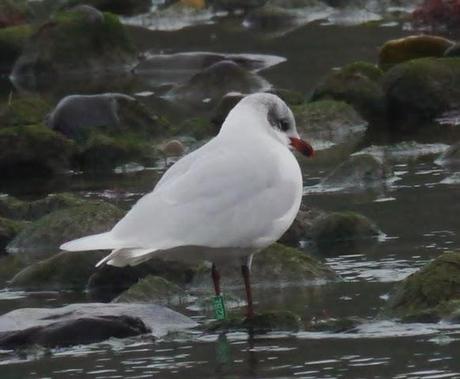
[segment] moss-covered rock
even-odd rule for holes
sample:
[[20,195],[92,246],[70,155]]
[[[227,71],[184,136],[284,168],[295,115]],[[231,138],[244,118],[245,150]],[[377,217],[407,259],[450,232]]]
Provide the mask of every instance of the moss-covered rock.
[[[336,275],[332,270],[320,261],[301,251],[294,248],[275,243],[254,256],[251,271],[251,281],[255,285],[279,287],[283,287],[288,284],[306,284],[316,281],[335,279]],[[218,268],[222,276],[222,288],[228,288],[242,286],[241,269],[239,265],[234,265],[228,264]],[[210,268],[202,266],[195,276],[191,284],[191,288],[209,288],[210,284]]]
[[18,234],[22,231],[26,224],[22,222],[5,218],[0,216],[0,255],[3,252],[7,244]]
[[292,106],[297,106],[302,104],[306,101],[304,94],[300,92],[288,89],[280,88],[276,88],[274,89],[269,91],[269,92],[274,94],[281,98],[287,105]]
[[312,229],[313,239],[321,252],[327,252],[332,248],[338,245],[354,245],[360,240],[375,239],[380,233],[380,231],[373,221],[362,215],[354,212],[333,212],[322,217],[317,220]]
[[293,247],[298,247],[302,240],[310,239],[313,225],[318,218],[324,216],[326,213],[318,209],[313,208],[309,208],[303,207],[298,213],[294,221],[290,227],[285,233],[279,240],[278,242],[285,245]]
[[388,41],[381,47],[379,54],[379,66],[386,70],[397,64],[408,61],[413,59],[429,57],[442,57],[448,48],[452,47],[454,43],[446,38],[430,35],[416,35]]
[[84,251],[86,252],[62,252],[44,260],[34,263],[17,273],[11,280],[9,285],[11,288],[25,290],[70,290],[81,291],[85,290],[89,278],[94,272],[96,263],[105,256],[107,252]]
[[300,317],[292,312],[286,311],[274,311],[256,314],[253,318],[245,318],[243,319],[237,316],[230,316],[227,320],[216,321],[206,326],[207,331],[214,332],[239,331],[248,331],[258,333],[265,333],[275,331],[285,331],[296,332],[300,330],[302,326]]
[[29,12],[26,0],[0,0],[0,28],[19,25],[26,23],[29,16]]
[[154,161],[154,151],[152,145],[137,136],[131,137],[126,136],[122,137],[112,137],[104,134],[94,133],[83,146],[79,146],[77,154],[74,157],[73,164],[81,169],[97,170],[101,170],[114,168],[120,164],[134,161],[140,163],[150,163]]
[[246,96],[238,92],[231,92],[224,95],[217,104],[213,111],[213,114],[211,120],[214,125],[218,128],[222,125],[231,109],[243,98]]
[[101,201],[90,201],[83,205],[55,211],[28,225],[7,247],[8,252],[16,254],[27,261],[42,257],[51,255],[59,251],[59,246],[64,242],[91,234],[101,233],[111,229],[116,222],[123,217],[124,212],[112,205]]
[[74,146],[72,142],[66,138],[50,130],[46,127],[42,125],[31,125],[22,127],[12,127],[0,128],[0,175],[13,176],[21,175],[25,173],[32,176],[47,175],[62,171],[69,167],[69,160],[74,150]]
[[57,194],[50,194],[43,198],[32,201],[23,201],[11,196],[0,196],[0,216],[6,217],[16,220],[26,220],[31,221],[42,217],[51,212],[61,209],[83,205],[88,201],[70,193],[59,193]]
[[387,181],[391,175],[391,169],[380,159],[371,154],[361,153],[350,157],[336,168],[321,181],[320,185],[326,188],[337,189],[351,191],[360,191],[385,187]]
[[105,12],[109,12],[121,15],[131,15],[148,12],[151,6],[151,0],[66,0],[68,1],[64,4],[68,7],[76,6],[82,4],[91,6]]
[[150,275],[151,276],[164,278],[168,282],[180,287],[184,287],[191,282],[197,269],[193,266],[179,262],[165,261],[153,258],[136,266],[117,267],[105,265],[93,273],[89,279],[87,288],[91,297],[98,301],[110,301],[139,282],[144,278]]
[[453,45],[446,49],[444,53],[444,57],[460,57],[460,43],[454,43]]
[[332,99],[345,102],[351,105],[368,121],[381,121],[385,115],[385,109],[384,94],[378,82],[382,74],[381,70],[371,63],[361,62],[355,62],[331,73],[324,79],[314,91],[312,97],[313,101],[324,99]]
[[185,83],[171,90],[167,95],[171,97],[190,105],[209,108],[213,106],[226,94],[230,92],[251,93],[266,90],[270,88],[269,83],[264,79],[256,74],[246,70],[234,62],[228,60],[224,60],[210,66],[195,75]]
[[396,286],[387,303],[383,310],[383,314],[387,316],[401,318],[407,320],[427,320],[435,322],[444,317],[448,317],[456,312],[460,309],[460,252],[445,252],[423,268],[414,273],[409,276]]
[[43,75],[51,75],[55,78],[58,74],[81,73],[91,74],[125,70],[136,61],[136,52],[123,26],[115,15],[105,13],[103,19],[99,21],[91,17],[87,13],[76,10],[57,13],[50,21],[41,26],[28,42],[22,54],[15,64],[12,75],[18,81],[27,82]]
[[458,88],[460,81],[460,58],[424,58],[410,61],[397,65],[385,73],[382,79],[382,84],[385,94],[388,113],[391,122],[389,126],[400,130],[411,131],[416,130],[425,125],[423,121],[431,120],[451,108],[455,108],[460,99]]
[[41,124],[45,120],[46,116],[51,109],[51,106],[44,98],[36,96],[27,96],[17,97],[13,96],[10,102],[0,105],[0,129],[4,127],[21,126]]
[[113,302],[124,303],[175,303],[180,302],[180,297],[184,292],[182,288],[164,278],[157,276],[148,275],[148,276],[144,278],[119,295]]
[[26,42],[32,34],[32,27],[28,25],[19,25],[21,26],[16,26],[0,29],[0,73],[4,72],[9,74],[14,63],[21,54]]
[[201,140],[215,136],[218,133],[220,124],[219,127],[211,122],[208,118],[204,117],[194,117],[185,120],[171,130],[173,134],[179,136],[185,136],[192,137],[197,140]]

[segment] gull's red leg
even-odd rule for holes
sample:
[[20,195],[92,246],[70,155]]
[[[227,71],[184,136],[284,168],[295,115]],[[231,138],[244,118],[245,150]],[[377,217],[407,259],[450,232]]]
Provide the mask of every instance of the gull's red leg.
[[250,269],[248,265],[242,265],[241,268],[242,273],[244,281],[247,300],[247,313],[246,315],[248,319],[252,318],[255,316],[254,315],[251,286],[250,279]]
[[211,273],[215,291],[216,296],[218,296],[221,294],[220,283],[220,275],[217,269],[215,264],[212,264],[212,269]]

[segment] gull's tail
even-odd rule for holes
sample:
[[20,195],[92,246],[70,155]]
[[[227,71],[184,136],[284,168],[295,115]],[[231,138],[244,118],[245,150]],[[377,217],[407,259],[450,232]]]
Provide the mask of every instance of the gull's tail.
[[114,238],[111,232],[108,232],[99,234],[92,235],[74,240],[65,243],[60,246],[61,250],[72,251],[105,250],[112,250],[112,252],[96,264],[96,268],[105,263],[118,267],[133,266],[141,263],[149,259],[153,253],[158,250],[155,248],[142,248],[130,245],[123,241],[118,240]]

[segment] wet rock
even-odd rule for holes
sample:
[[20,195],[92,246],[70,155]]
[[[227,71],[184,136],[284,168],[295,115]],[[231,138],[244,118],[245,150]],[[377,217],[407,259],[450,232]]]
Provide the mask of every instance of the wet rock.
[[426,266],[409,276],[401,282],[397,284],[383,310],[383,314],[390,317],[396,317],[408,320],[413,320],[430,319],[436,322],[441,318],[448,317],[456,310],[455,301],[458,305],[460,298],[460,252],[445,252],[439,256]]
[[185,83],[171,90],[167,95],[179,101],[183,101],[191,105],[203,107],[210,107],[213,105],[226,94],[230,92],[250,93],[262,91],[269,89],[270,87],[269,83],[261,77],[244,69],[240,66],[232,61],[221,61],[209,67],[195,75]]
[[2,254],[6,246],[16,235],[20,233],[25,226],[25,223],[5,218],[0,216],[0,254]]
[[84,317],[72,320],[56,322],[45,326],[38,326],[19,331],[12,332],[0,333],[0,346],[4,349],[17,349],[35,345],[51,348],[89,344],[102,341],[111,338],[125,338],[142,334],[146,334],[150,331],[140,319],[130,316],[114,316],[107,315],[98,317]]
[[172,128],[172,134],[179,136],[185,136],[194,138],[196,140],[201,140],[215,136],[218,133],[220,124],[219,126],[212,123],[208,118],[204,117],[193,117],[185,120],[178,125],[174,128]]
[[440,155],[438,159],[436,159],[435,163],[441,166],[451,168],[455,168],[460,167],[460,143],[456,143],[448,148],[445,152]]
[[75,6],[78,4],[82,4],[96,8],[104,12],[109,12],[121,15],[133,15],[148,12],[150,8],[151,4],[151,0],[67,0],[66,4],[68,7]]
[[343,318],[339,319],[333,318],[329,318],[327,319],[316,319],[312,320],[305,325],[305,330],[309,332],[318,332],[341,333],[346,333],[351,332],[362,323],[358,320],[353,318]]
[[298,213],[294,221],[290,227],[285,233],[279,240],[278,242],[285,245],[293,247],[298,247],[301,241],[311,238],[312,228],[318,218],[324,216],[326,213],[318,209],[303,207]]
[[390,117],[390,127],[399,131],[414,132],[427,124],[423,121],[429,121],[451,109],[455,109],[460,99],[456,84],[460,79],[460,58],[424,58],[403,63],[395,66],[384,74],[382,82],[386,100],[388,113]]
[[29,125],[22,127],[10,127],[0,128],[0,174],[7,176],[17,176],[28,175],[32,177],[50,175],[63,171],[69,167],[69,161],[75,147],[71,141],[41,125]]
[[313,239],[319,249],[323,253],[334,253],[338,251],[336,248],[347,248],[356,246],[361,241],[371,240],[376,238],[381,233],[376,224],[363,215],[352,212],[333,212],[317,219],[312,229],[312,233]]
[[176,139],[175,139],[168,141],[160,146],[159,148],[160,150],[165,156],[170,157],[178,157],[182,156],[185,152],[186,148],[182,142]]
[[175,284],[161,277],[149,275],[144,278],[119,295],[113,302],[118,303],[157,303],[168,304],[180,302],[180,297],[184,294],[184,290]]
[[222,125],[231,109],[233,109],[240,100],[246,96],[238,92],[231,92],[226,94],[225,94],[217,104],[213,112],[213,115],[211,119],[212,123],[218,128]]
[[59,291],[63,290],[84,291],[90,277],[96,270],[95,266],[97,262],[107,255],[107,252],[86,251],[84,252],[61,252],[47,259],[34,263],[17,273],[11,280],[9,286],[10,288],[33,291]]
[[452,47],[454,43],[446,38],[432,35],[416,35],[388,41],[380,48],[379,57],[379,66],[386,70],[397,64],[408,61],[413,59],[429,57],[442,57],[448,49]]
[[124,212],[112,205],[101,201],[89,201],[84,205],[59,210],[51,213],[28,225],[7,247],[7,251],[12,254],[16,254],[27,261],[51,255],[58,251],[61,244],[67,241],[88,235],[104,232],[111,229],[117,221],[123,217]]
[[[318,260],[299,250],[276,243],[255,255],[253,260],[251,272],[251,281],[256,286],[264,286],[283,287],[289,284],[303,284],[317,281],[335,279],[336,275],[331,269]],[[218,268],[222,276],[222,288],[238,287],[242,286],[241,269],[240,265],[235,262],[235,264],[229,264]],[[192,289],[209,288],[210,284],[210,268],[205,267],[201,267],[200,271],[196,274],[190,286]]]
[[30,37],[32,33],[32,28],[28,25],[19,25],[21,26],[16,26],[0,29],[0,73],[10,74],[10,73],[14,63],[21,53],[24,47],[26,42]]
[[297,128],[301,134],[308,136],[308,140],[314,145],[320,159],[325,155],[324,159],[330,162],[335,154],[341,160],[350,155],[357,145],[363,138],[367,129],[367,123],[356,111],[353,107],[342,101],[328,100],[321,100],[292,107],[297,123]]
[[216,321],[206,327],[207,331],[211,332],[234,331],[248,331],[258,333],[264,333],[276,331],[285,331],[296,332],[301,329],[301,320],[299,316],[289,311],[274,311],[272,312],[267,312],[256,314],[253,318],[249,319],[247,318],[243,319],[236,317],[231,317],[226,320]]
[[353,191],[360,191],[384,187],[391,174],[390,169],[378,158],[373,155],[360,153],[351,157],[341,164],[321,181],[320,185],[326,188]]
[[380,122],[385,116],[385,105],[384,94],[379,83],[382,74],[381,70],[374,65],[366,62],[355,62],[333,72],[326,77],[313,92],[311,100],[314,101],[328,99],[343,101],[353,106],[359,113],[362,117],[368,121]]
[[44,216],[47,214],[60,209],[61,209],[83,205],[88,201],[69,193],[60,193],[58,194],[49,194],[44,198],[33,201],[23,201],[11,196],[0,196],[0,216],[10,218],[16,220],[35,220]]
[[[111,337],[123,338],[128,336],[149,333],[156,337],[160,337],[170,332],[182,330],[196,326],[195,322],[189,318],[166,308],[152,304],[147,305],[137,304],[113,304],[87,303],[85,304],[73,304],[59,308],[28,308],[18,309],[0,316],[0,347],[5,348],[16,348],[35,343],[50,347],[67,346],[77,344],[92,343],[101,341]],[[135,319],[132,315],[136,315]]]
[[268,91],[268,92],[276,95],[282,99],[287,105],[292,106],[297,106],[303,104],[305,101],[305,97],[303,93],[292,90],[281,88],[277,88],[273,89]]
[[90,277],[87,285],[87,289],[92,299],[99,301],[110,301],[149,275],[163,278],[169,282],[179,286],[184,287],[192,281],[196,271],[196,267],[179,262],[165,261],[157,259],[151,259],[148,261],[133,267],[128,266],[122,268],[106,265],[97,269]]
[[26,23],[29,17],[29,13],[26,0],[0,0],[0,28],[2,28],[19,25]]
[[157,74],[161,76],[164,84],[169,83],[176,83],[179,79],[185,80],[194,74],[203,70],[214,64],[224,61],[231,61],[249,71],[257,71],[271,67],[285,61],[285,58],[271,55],[253,54],[221,54],[209,52],[183,52],[185,53],[166,54],[150,55],[136,66],[133,70],[134,73],[142,75],[149,75],[149,79]]
[[106,128],[110,130],[120,128],[119,104],[119,100],[136,101],[134,98],[123,94],[115,93],[104,93],[106,94],[88,95],[73,95],[67,96],[61,100],[50,114],[47,120],[47,125],[52,129],[60,132],[69,138],[77,140],[83,140],[93,130]]
[[136,59],[136,52],[123,26],[115,15],[105,13],[102,22],[95,20],[93,16],[88,16],[87,12],[81,12],[77,10],[57,13],[51,20],[41,26],[28,42],[23,52],[15,64],[12,74],[13,80],[22,84],[43,82],[51,76],[56,80],[59,76],[79,73],[88,76],[95,74],[99,75],[110,71],[115,72],[123,71],[132,66]]

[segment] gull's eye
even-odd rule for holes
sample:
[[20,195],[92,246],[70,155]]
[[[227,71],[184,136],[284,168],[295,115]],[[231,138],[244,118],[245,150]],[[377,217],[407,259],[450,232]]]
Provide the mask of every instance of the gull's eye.
[[290,128],[288,120],[284,119],[280,119],[278,125],[279,129],[284,132],[287,132],[289,129]]

